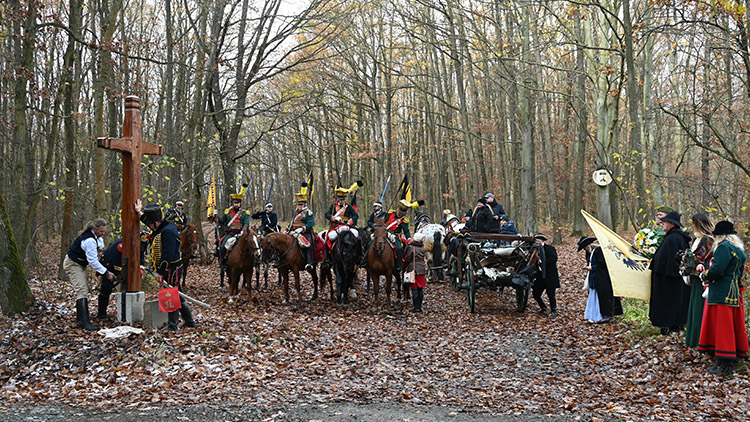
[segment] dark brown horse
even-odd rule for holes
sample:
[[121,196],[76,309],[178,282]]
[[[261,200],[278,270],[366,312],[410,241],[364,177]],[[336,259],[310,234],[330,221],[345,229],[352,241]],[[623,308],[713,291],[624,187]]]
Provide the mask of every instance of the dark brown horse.
[[201,248],[200,238],[197,225],[193,224],[188,224],[180,233],[181,245],[180,249],[182,262],[181,288],[185,289],[186,287],[185,281],[187,272],[191,259],[197,259],[200,255],[200,246]]
[[[261,241],[262,257],[263,261],[276,261],[278,264],[278,271],[282,278],[284,289],[284,303],[289,303],[289,272],[292,272],[295,280],[295,286],[298,301],[302,300],[299,271],[304,265],[306,261],[303,254],[305,253],[299,245],[296,238],[289,234],[275,232],[265,235]],[[313,264],[313,268],[308,272],[312,275],[314,290],[313,299],[317,299],[318,295],[318,277],[316,271],[317,264]]]
[[257,237],[250,227],[246,227],[242,232],[239,238],[229,254],[227,262],[227,266],[229,279],[229,303],[232,303],[239,295],[238,289],[240,276],[243,276],[243,281],[247,287],[248,299],[252,301],[251,283],[253,271],[257,259],[260,252],[260,246]]
[[379,285],[380,275],[385,276],[385,289],[388,306],[390,304],[390,299],[391,289],[395,271],[395,247],[388,241],[388,237],[383,218],[378,218],[374,226],[373,239],[367,255],[367,278],[373,280],[374,296],[375,303],[378,302]]

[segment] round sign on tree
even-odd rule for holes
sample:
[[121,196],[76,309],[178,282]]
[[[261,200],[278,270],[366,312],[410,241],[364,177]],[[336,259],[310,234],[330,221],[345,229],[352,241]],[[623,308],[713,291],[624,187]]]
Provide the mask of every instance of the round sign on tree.
[[613,179],[609,170],[605,169],[599,169],[594,172],[592,176],[593,180],[597,185],[602,186],[606,186],[611,183]]

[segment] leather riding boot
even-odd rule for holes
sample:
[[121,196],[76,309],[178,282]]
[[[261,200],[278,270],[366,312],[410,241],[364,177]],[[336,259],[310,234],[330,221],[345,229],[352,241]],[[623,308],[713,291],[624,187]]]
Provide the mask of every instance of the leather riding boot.
[[109,302],[110,296],[109,294],[100,294],[98,297],[98,304],[97,319],[102,320],[106,320],[110,319],[109,315],[107,314],[107,310]]
[[416,312],[418,313],[422,313],[422,302],[423,304],[424,293],[423,288],[417,288],[416,296],[417,294],[416,302],[417,306],[416,307]]
[[77,325],[80,328],[87,330],[98,330],[99,328],[90,324],[90,318],[89,313],[88,302],[87,298],[81,298],[76,301]]
[[179,311],[168,312],[168,325],[166,329],[168,331],[177,331],[178,329],[179,317]]
[[313,269],[312,263],[312,259],[311,254],[312,254],[312,250],[311,250],[313,246],[309,246],[306,250],[305,256],[306,260],[305,270],[310,271]]
[[183,327],[194,328],[196,325],[192,315],[192,313],[185,300],[181,298],[181,308],[178,310],[184,322]]

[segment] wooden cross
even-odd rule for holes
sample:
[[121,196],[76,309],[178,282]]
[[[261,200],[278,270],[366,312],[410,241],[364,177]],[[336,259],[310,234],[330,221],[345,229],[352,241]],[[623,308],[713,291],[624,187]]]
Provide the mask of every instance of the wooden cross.
[[141,190],[141,163],[143,154],[154,155],[162,155],[162,146],[142,141],[142,125],[140,107],[140,99],[136,96],[127,96],[125,100],[125,111],[122,138],[98,138],[98,147],[122,152],[123,173],[122,188],[122,218],[123,258],[127,258],[126,274],[127,278],[127,292],[137,292],[141,290],[140,254],[140,222],[134,208],[136,200],[140,198]]

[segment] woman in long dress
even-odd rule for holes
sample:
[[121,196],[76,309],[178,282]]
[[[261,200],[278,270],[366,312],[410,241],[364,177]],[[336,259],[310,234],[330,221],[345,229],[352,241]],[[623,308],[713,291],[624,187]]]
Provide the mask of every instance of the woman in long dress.
[[690,275],[686,276],[690,283],[690,298],[688,308],[688,312],[685,337],[686,345],[694,348],[698,346],[702,321],[704,305],[705,300],[702,296],[704,290],[698,275],[705,270],[705,266],[709,261],[711,257],[711,251],[714,241],[711,233],[713,229],[713,225],[706,214],[696,214],[692,216],[693,231],[695,238],[691,246],[691,250],[693,254],[696,266],[694,271]]
[[578,243],[578,250],[585,250],[586,254],[587,264],[585,268],[588,272],[587,278],[588,290],[588,296],[586,310],[584,316],[586,320],[592,323],[603,323],[609,321],[616,315],[623,314],[620,298],[614,296],[611,281],[603,254],[594,237],[581,237]]

